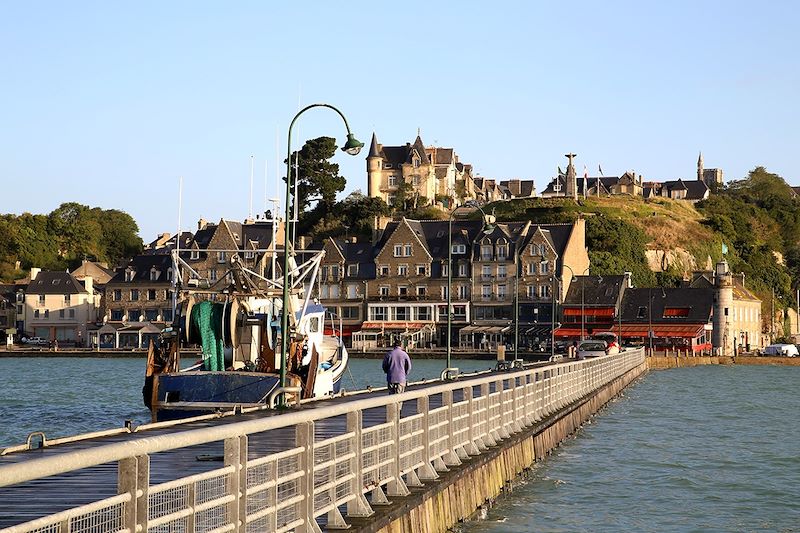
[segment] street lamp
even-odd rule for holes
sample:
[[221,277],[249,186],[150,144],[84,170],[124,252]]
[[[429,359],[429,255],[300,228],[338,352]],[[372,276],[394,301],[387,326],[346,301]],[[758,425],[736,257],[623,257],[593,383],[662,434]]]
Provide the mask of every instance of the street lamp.
[[[452,318],[452,224],[455,211],[451,203],[451,210],[448,222],[448,260],[447,269],[448,275],[447,298],[447,312],[446,367],[442,374],[443,377],[448,378],[453,374],[457,374],[457,369],[451,368],[451,340]],[[494,228],[494,215],[488,216],[480,206],[476,206],[483,216],[484,224],[482,233],[488,235]]]
[[[585,270],[581,274],[581,341],[585,340],[584,339],[584,327],[585,323],[584,302],[584,291],[585,283],[583,277],[585,275],[589,272],[590,267],[588,265]],[[570,271],[573,278],[577,277],[572,269],[572,268],[565,264],[561,265]]]
[[292,120],[288,130],[285,216],[283,280],[282,308],[281,319],[281,350],[280,373],[280,388],[286,387],[286,367],[289,333],[289,317],[288,313],[289,303],[289,259],[291,204],[292,177],[291,172],[291,140],[292,128],[300,115],[312,108],[321,107],[329,108],[337,113],[343,119],[347,132],[347,141],[341,149],[350,155],[357,155],[365,144],[356,139],[351,132],[346,117],[336,108],[330,104],[316,103],[305,107],[296,114]]

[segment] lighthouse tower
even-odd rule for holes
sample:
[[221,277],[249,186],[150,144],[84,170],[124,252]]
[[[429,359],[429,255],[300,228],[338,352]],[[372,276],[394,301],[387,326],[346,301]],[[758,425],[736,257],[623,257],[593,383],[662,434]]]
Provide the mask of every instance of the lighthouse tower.
[[723,260],[716,264],[715,277],[715,296],[713,318],[712,350],[714,355],[723,356],[733,356],[733,344],[734,340],[731,335],[731,325],[733,309],[733,289],[732,276],[729,271],[727,262]]

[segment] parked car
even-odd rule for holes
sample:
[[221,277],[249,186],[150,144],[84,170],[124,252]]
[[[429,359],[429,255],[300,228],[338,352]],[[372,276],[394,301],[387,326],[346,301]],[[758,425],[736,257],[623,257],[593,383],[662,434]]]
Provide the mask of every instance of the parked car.
[[796,345],[790,344],[773,344],[766,347],[763,351],[763,355],[778,356],[795,357],[799,355],[798,349]]
[[21,339],[22,343],[30,345],[46,346],[49,345],[49,341],[43,338],[33,336],[35,337],[24,337]]
[[606,354],[616,354],[625,349],[621,349],[619,344],[617,341],[617,335],[612,332],[600,332],[592,335],[592,340],[601,340],[606,342],[607,347]]
[[607,355],[607,345],[605,341],[599,340],[585,340],[578,345],[577,352],[577,359],[583,359],[587,357],[598,357]]

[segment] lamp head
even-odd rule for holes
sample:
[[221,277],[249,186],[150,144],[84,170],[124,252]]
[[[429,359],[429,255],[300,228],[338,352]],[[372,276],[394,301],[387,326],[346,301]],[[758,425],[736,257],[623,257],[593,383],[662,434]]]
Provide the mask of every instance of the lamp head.
[[356,156],[364,145],[364,143],[357,140],[352,133],[347,133],[347,140],[345,144],[341,149],[350,155]]

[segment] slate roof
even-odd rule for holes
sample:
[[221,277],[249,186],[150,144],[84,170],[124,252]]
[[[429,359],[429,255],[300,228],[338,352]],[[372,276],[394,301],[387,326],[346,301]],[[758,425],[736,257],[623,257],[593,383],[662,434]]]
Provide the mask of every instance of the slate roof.
[[212,223],[208,223],[204,228],[197,231],[194,235],[192,243],[197,245],[198,249],[206,249],[217,228],[217,225]]
[[[131,259],[125,268],[119,269],[114,276],[109,282],[109,284],[138,282],[157,283],[168,282],[167,277],[167,270],[172,267],[172,261],[171,256],[167,255],[159,254],[154,255],[140,254]],[[150,270],[154,267],[161,272],[157,280],[150,280]],[[126,271],[133,269],[135,273],[131,281],[126,281]]]
[[42,271],[37,275],[36,279],[31,281],[26,292],[29,294],[77,294],[86,292],[85,288],[71,275],[67,272],[53,271]]
[[358,274],[354,277],[347,276],[348,279],[374,279],[376,273],[374,259],[377,248],[373,247],[370,242],[347,242],[342,239],[338,238],[333,241],[344,256],[345,264],[358,264]]
[[581,276],[575,276],[571,282],[563,305],[568,306],[580,306],[582,301],[584,306],[615,306],[625,282],[624,276],[608,276],[585,275]]
[[256,222],[252,224],[242,225],[243,236],[240,248],[245,249],[250,249],[251,245],[256,249],[266,249],[271,246],[272,238],[272,221],[266,222]]
[[[650,297],[652,296],[652,323],[668,323],[672,324],[691,323],[703,324],[709,322],[712,315],[713,308],[714,290],[709,288],[655,288],[642,288],[626,289],[623,299],[623,305],[622,318],[625,323],[648,323],[649,319],[647,310]],[[665,307],[680,308],[689,308],[688,317],[663,318]],[[644,309],[643,316],[639,316],[640,307]]]

